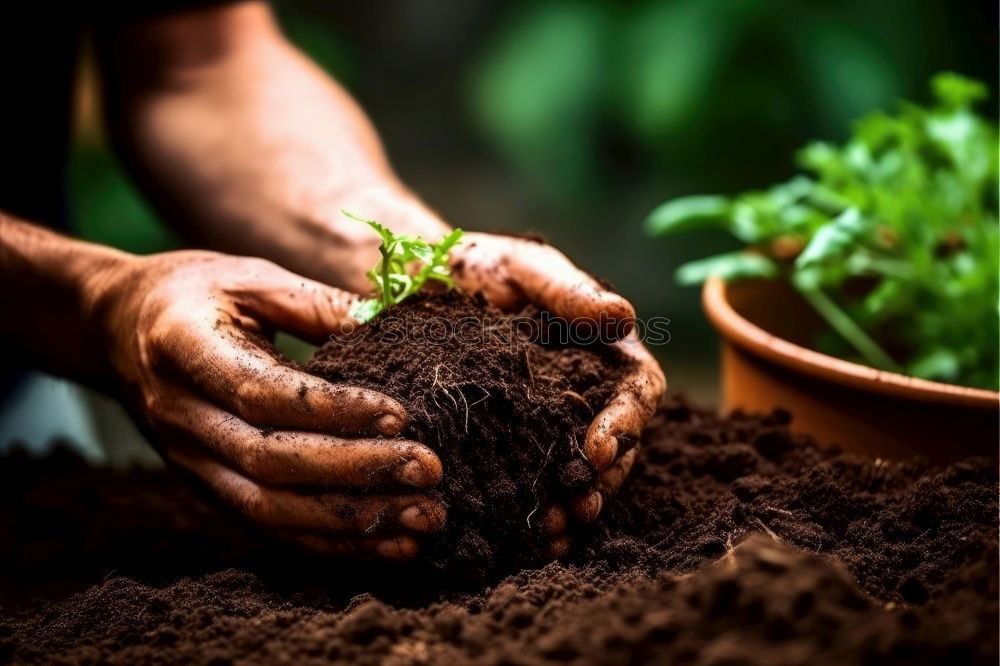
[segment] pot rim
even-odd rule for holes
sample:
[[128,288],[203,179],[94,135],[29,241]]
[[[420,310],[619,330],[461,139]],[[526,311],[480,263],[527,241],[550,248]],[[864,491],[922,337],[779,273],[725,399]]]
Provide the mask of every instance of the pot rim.
[[768,332],[737,313],[728,300],[727,285],[722,279],[714,277],[705,282],[702,292],[703,306],[709,319],[727,341],[783,367],[835,383],[886,395],[924,401],[953,404],[967,407],[996,409],[1000,404],[1000,392],[932,381],[881,370],[841,359],[800,346]]

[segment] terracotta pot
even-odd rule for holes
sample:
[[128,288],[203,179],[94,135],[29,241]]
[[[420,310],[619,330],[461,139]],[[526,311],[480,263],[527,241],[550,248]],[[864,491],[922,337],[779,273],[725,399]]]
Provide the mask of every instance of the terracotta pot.
[[716,279],[705,284],[702,296],[707,315],[722,335],[722,398],[724,410],[768,411],[781,406],[793,414],[792,430],[812,435],[820,444],[835,444],[844,449],[881,457],[904,458],[919,454],[941,463],[972,455],[997,457],[1000,425],[1000,393],[930,381],[882,371],[822,354],[804,346],[820,324],[817,315],[785,284],[772,281],[750,281],[728,284]]

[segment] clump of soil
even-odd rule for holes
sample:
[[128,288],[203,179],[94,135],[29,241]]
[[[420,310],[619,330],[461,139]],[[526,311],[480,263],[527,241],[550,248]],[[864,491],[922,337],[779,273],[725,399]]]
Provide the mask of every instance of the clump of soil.
[[390,309],[344,339],[333,340],[320,349],[305,370],[335,383],[347,383],[381,391],[402,402],[411,418],[402,436],[425,443],[439,455],[444,469],[444,482],[429,494],[443,502],[449,514],[447,530],[428,544],[428,557],[435,565],[481,577],[487,572],[544,560],[549,543],[537,524],[545,507],[586,491],[593,478],[582,448],[587,428],[618,387],[617,380],[630,368],[608,347],[583,348],[559,343],[566,331],[532,311],[509,316],[487,305],[482,298],[454,292],[416,296]]
[[0,660],[16,663],[166,663],[549,664],[875,664],[997,664],[998,613],[997,472],[991,461],[973,458],[942,469],[919,463],[882,463],[817,449],[808,440],[788,434],[788,414],[723,418],[669,398],[645,433],[636,472],[613,501],[601,526],[577,537],[578,549],[570,559],[516,572],[489,586],[459,591],[431,570],[307,559],[267,545],[215,507],[207,505],[169,472],[93,469],[70,453],[39,461],[19,455],[0,464]]

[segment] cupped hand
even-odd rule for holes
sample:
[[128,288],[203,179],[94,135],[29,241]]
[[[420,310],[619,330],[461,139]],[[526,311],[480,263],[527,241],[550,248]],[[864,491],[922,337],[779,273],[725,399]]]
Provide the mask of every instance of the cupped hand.
[[597,474],[596,481],[588,492],[570,502],[568,507],[550,506],[542,517],[543,529],[552,536],[552,552],[558,556],[568,549],[569,541],[565,534],[568,522],[567,512],[581,522],[591,522],[599,515],[605,499],[616,492],[629,473],[637,453],[636,447],[643,427],[652,416],[666,387],[665,377],[657,362],[639,340],[634,330],[635,314],[631,304],[573,265],[565,255],[547,244],[530,239],[479,233],[467,233],[451,255],[452,274],[458,285],[469,292],[480,291],[490,303],[508,311],[533,303],[570,322],[584,339],[594,339],[595,334],[632,362],[630,371],[620,380],[616,393],[596,416],[589,427],[584,446],[584,453]]
[[441,481],[442,464],[431,450],[416,442],[396,438],[408,419],[403,407],[388,396],[364,388],[333,385],[287,365],[277,358],[265,337],[278,328],[314,341],[324,341],[331,332],[349,329],[353,322],[347,313],[356,296],[292,274],[267,261],[185,250],[135,259],[110,278],[94,308],[106,334],[113,365],[134,412],[166,459],[189,472],[237,512],[272,533],[322,553],[405,559],[416,554],[419,534],[439,530],[446,520],[444,507],[419,492]]

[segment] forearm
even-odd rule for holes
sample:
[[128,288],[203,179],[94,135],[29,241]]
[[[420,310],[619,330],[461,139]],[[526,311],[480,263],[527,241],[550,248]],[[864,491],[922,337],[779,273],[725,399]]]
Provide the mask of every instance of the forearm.
[[19,362],[96,385],[105,385],[110,375],[109,363],[104,348],[99,320],[100,297],[107,285],[134,257],[113,249],[70,239],[0,213],[0,309],[3,313],[0,335],[7,343],[7,351],[14,351]]
[[[394,227],[431,237],[439,235],[445,226],[398,182],[369,121],[348,94],[291,46],[278,32],[265,7],[252,4],[215,11],[217,22],[195,13],[159,21],[142,32],[142,40],[161,61],[152,63],[112,57],[111,61],[129,63],[112,77],[121,87],[111,92],[112,127],[119,128],[118,142],[132,169],[155,203],[192,241],[216,250],[267,257],[298,273],[354,291],[367,289],[364,273],[377,259],[377,239],[363,226],[340,215],[341,209],[378,219]],[[123,32],[114,43],[130,53],[129,34]],[[178,53],[176,33],[184,32],[187,46]]]

